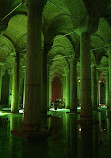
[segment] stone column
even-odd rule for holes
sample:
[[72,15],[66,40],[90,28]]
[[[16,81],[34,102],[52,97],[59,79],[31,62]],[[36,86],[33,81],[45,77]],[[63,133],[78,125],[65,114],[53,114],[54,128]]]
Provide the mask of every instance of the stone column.
[[48,109],[50,107],[51,103],[51,75],[49,71],[48,77],[49,75],[48,84]]
[[91,67],[90,69],[91,62],[90,45],[90,40],[89,36],[87,32],[85,32],[81,34],[80,43],[80,73],[81,89],[81,116],[82,118],[86,118],[87,119],[92,117],[92,113],[91,96]]
[[25,71],[24,74],[24,84],[23,97],[23,108],[24,110],[25,102],[25,94],[26,82],[26,71],[24,70]]
[[26,64],[26,84],[25,99],[24,118],[23,125],[23,129],[28,130],[34,130],[40,126],[40,115],[41,97],[41,88],[42,71],[41,67],[42,65],[42,61],[41,44],[41,35],[42,25],[41,27],[42,21],[42,11],[44,6],[45,0],[40,1],[42,0],[35,1],[37,0],[30,0],[28,6],[27,16],[28,20],[27,25],[27,45]]
[[14,60],[13,69],[12,85],[12,96],[11,111],[13,113],[18,113],[19,109],[19,64],[20,66],[19,61],[19,53],[17,52]]
[[66,105],[66,75],[63,75],[63,83],[62,81],[63,85],[63,100],[65,107]]
[[77,105],[78,105],[82,104],[80,102],[80,77],[78,77],[77,80]]
[[66,108],[70,108],[70,104],[69,106],[70,102],[70,84],[69,71],[66,73]]
[[98,102],[100,106],[100,83],[101,81],[99,79],[98,84]]
[[111,112],[111,51],[109,51],[108,53],[108,57],[109,71],[109,109]]
[[77,81],[76,68],[77,60],[78,59],[74,58],[70,61],[70,108],[71,112],[76,112],[77,110]]
[[92,106],[93,110],[97,110],[97,82],[96,69],[96,65],[92,65],[91,70],[91,82],[92,88],[91,86],[92,98]]
[[108,99],[109,97],[108,98],[109,88],[109,71],[107,71],[106,76],[106,105],[108,109],[109,107]]

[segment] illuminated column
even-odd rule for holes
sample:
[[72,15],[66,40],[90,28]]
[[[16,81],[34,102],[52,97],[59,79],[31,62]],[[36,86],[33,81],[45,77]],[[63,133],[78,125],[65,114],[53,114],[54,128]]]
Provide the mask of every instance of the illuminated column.
[[13,69],[12,85],[12,99],[11,108],[11,112],[15,113],[19,113],[18,112],[19,108],[18,110],[19,106],[19,64],[20,66],[19,62],[20,58],[19,60],[19,53],[17,52],[14,60]]
[[80,105],[80,77],[78,77],[77,82],[77,104]]
[[70,63],[70,110],[74,112],[78,111],[77,110],[77,82],[76,67],[77,62],[76,58],[75,58],[71,60]]
[[98,81],[98,100],[100,106],[100,82],[102,81]]
[[10,77],[9,88],[9,98],[8,105],[11,106],[12,94],[12,73],[10,73]]
[[91,96],[91,67],[90,69],[91,62],[90,45],[90,38],[87,32],[85,32],[81,34],[80,43],[80,73],[81,89],[81,117],[82,117],[87,119],[92,117],[92,113]]
[[99,91],[98,84],[99,80],[98,82],[99,78],[98,71],[97,73],[97,106],[99,106]]
[[63,98],[64,104],[66,107],[66,75],[63,75]]
[[108,109],[109,107],[108,99],[109,87],[109,71],[107,71],[106,76],[106,105]]
[[92,106],[93,110],[97,110],[97,82],[96,69],[96,65],[92,65],[91,70],[91,82],[92,88],[91,86],[92,94]]
[[70,104],[69,106],[70,102],[70,82],[69,73],[69,69],[66,74],[66,108],[70,108]]
[[25,106],[25,94],[26,82],[26,71],[24,70],[25,71],[24,74],[24,84],[23,97],[23,109]]
[[42,11],[44,6],[45,0],[40,0],[36,1],[34,0],[30,0],[28,6],[27,16],[28,20],[27,25],[27,45],[26,64],[26,84],[25,99],[24,118],[23,125],[23,129],[28,130],[35,130],[37,126],[38,128],[40,124],[40,115],[41,97],[41,86],[42,80],[41,82],[42,76],[42,68],[41,70],[42,62],[42,56],[41,49],[42,45],[41,40],[41,34],[42,26],[41,28],[42,22]]
[[111,52],[109,50],[108,54],[108,58],[109,70],[109,109],[111,112]]
[[47,102],[47,106],[48,110],[51,104],[51,78],[50,67],[50,63],[48,66],[48,88],[47,86],[48,90],[47,88],[48,92],[48,96],[46,97],[48,97]]

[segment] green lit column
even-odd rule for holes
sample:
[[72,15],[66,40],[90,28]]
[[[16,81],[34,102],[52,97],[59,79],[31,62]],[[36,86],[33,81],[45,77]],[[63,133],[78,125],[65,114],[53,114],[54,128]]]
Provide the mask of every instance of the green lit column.
[[19,53],[17,51],[16,54],[14,61],[13,68],[12,86],[12,96],[11,111],[13,113],[18,113],[19,109],[19,65],[20,65],[19,61],[20,63],[19,59],[20,61],[19,57]]
[[69,73],[69,69],[66,74],[66,90],[67,88],[66,92],[67,90],[66,95],[66,108],[70,108],[70,82]]
[[47,79],[48,77],[47,82],[48,82],[47,89],[47,98],[48,96],[47,101],[47,106],[48,110],[51,104],[51,79],[50,68],[50,64],[48,64],[48,67],[47,74],[48,72]]
[[80,105],[80,77],[78,77],[77,80],[77,105]]
[[23,129],[28,130],[36,130],[37,127],[39,127],[41,119],[40,116],[41,96],[41,92],[42,86],[41,88],[42,78],[42,68],[41,70],[42,62],[42,45],[41,41],[42,19],[42,12],[45,2],[45,0],[37,0],[39,1],[33,0],[29,0],[28,6],[27,17],[28,18],[27,25],[27,45],[26,64],[26,82],[25,101],[24,114]]
[[77,110],[77,82],[76,67],[77,62],[76,58],[73,58],[70,62],[70,108],[71,112],[76,112]]
[[90,45],[90,38],[88,33],[86,32],[85,32],[81,34],[80,43],[80,73],[81,89],[81,116],[82,118],[86,118],[87,119],[92,117],[92,113],[91,96],[91,67],[90,69],[91,62]]
[[99,106],[99,86],[98,88],[99,76],[97,71],[97,106]]
[[96,65],[92,65],[91,70],[91,82],[92,88],[91,86],[92,94],[92,106],[93,110],[97,110],[97,82],[96,69]]
[[108,57],[109,71],[109,110],[111,113],[111,51],[109,51],[108,53]]
[[26,71],[24,70],[25,71],[24,74],[24,83],[23,96],[23,108],[24,110],[25,102],[25,92],[26,80]]
[[109,71],[107,71],[106,74],[106,105],[108,109],[109,107],[108,108],[109,105],[108,100],[109,96],[108,98],[109,88]]
[[62,81],[63,85],[63,100],[65,107],[66,105],[66,75],[63,75],[63,83]]

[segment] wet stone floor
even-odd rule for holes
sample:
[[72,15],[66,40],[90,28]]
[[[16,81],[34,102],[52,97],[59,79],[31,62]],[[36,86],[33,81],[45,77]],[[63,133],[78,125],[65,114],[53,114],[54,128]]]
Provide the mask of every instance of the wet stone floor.
[[98,124],[92,125],[84,125],[76,124],[75,121],[76,120],[80,118],[80,114],[78,113],[79,114],[66,113],[66,111],[54,111],[50,112],[50,117],[42,121],[42,126],[44,126],[52,129],[51,135],[49,138],[40,140],[36,140],[30,141],[24,138],[20,138],[12,135],[11,130],[19,128],[21,124],[23,118],[23,114],[18,114],[0,113],[0,158],[111,158],[111,119],[107,117],[107,110],[102,108],[101,112],[97,112],[93,113],[94,117],[94,118],[98,120]]

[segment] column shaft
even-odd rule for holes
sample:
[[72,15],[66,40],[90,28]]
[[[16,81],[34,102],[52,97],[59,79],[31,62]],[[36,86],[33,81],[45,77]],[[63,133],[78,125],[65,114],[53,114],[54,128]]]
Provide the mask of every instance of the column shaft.
[[27,25],[27,45],[26,64],[26,85],[25,98],[24,117],[23,127],[26,128],[32,129],[32,126],[39,126],[40,124],[40,115],[41,97],[41,86],[42,72],[41,65],[42,67],[42,62],[41,43],[41,31],[42,15],[42,11],[41,6],[42,2],[39,1],[38,0],[36,5],[36,1],[30,1],[30,2],[27,15],[28,20]]
[[19,108],[18,110],[19,106],[19,53],[16,53],[15,62],[14,60],[13,69],[12,86],[12,99],[11,108],[11,112],[16,113],[18,113]]
[[77,111],[77,79],[76,70],[76,66],[77,62],[75,57],[71,62],[70,78],[70,107],[71,111]]
[[96,70],[96,65],[93,65],[91,68],[91,82],[92,88],[91,86],[92,94],[92,104],[93,110],[97,110],[97,83]]
[[89,36],[87,32],[83,32],[85,33],[82,33],[80,43],[80,73],[81,89],[81,116],[87,118],[92,117],[92,113],[91,96],[91,67],[90,69],[91,62],[90,45],[90,40]]
[[106,103],[107,109],[109,105],[108,100],[109,96],[108,98],[109,88],[109,71],[107,71],[106,76]]

